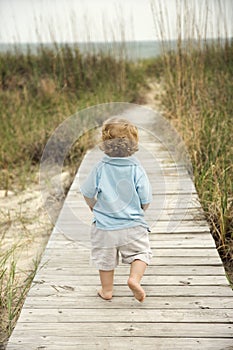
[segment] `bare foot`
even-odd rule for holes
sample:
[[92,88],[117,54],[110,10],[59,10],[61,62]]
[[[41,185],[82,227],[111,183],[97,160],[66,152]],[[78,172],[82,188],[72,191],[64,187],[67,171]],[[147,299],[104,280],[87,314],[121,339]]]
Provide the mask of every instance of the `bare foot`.
[[128,285],[130,289],[131,289],[133,293],[135,298],[140,302],[143,302],[145,300],[146,294],[144,290],[138,282],[132,278],[129,278],[128,281]]
[[107,300],[111,300],[112,298],[112,292],[104,292],[102,289],[102,287],[98,292],[98,294],[102,299]]

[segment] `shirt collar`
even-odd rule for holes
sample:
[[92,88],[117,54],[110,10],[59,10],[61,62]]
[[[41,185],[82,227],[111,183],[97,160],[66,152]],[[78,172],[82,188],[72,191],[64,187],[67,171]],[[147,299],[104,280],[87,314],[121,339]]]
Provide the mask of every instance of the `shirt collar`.
[[113,165],[123,166],[130,165],[134,166],[136,165],[140,165],[140,163],[136,157],[135,156],[123,157],[111,157],[106,155],[102,158],[102,162],[107,163]]

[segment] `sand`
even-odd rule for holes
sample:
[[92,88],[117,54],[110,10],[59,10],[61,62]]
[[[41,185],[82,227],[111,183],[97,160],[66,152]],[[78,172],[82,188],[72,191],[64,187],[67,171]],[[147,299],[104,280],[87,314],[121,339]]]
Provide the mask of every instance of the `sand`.
[[4,190],[0,190],[0,229],[1,241],[0,250],[1,254],[16,246],[18,246],[14,254],[14,260],[17,261],[17,270],[23,272],[30,270],[34,265],[33,261],[40,256],[46,244],[52,229],[52,226],[48,216],[43,206],[39,185],[33,184],[25,190],[21,192],[15,192],[9,191],[6,197]]

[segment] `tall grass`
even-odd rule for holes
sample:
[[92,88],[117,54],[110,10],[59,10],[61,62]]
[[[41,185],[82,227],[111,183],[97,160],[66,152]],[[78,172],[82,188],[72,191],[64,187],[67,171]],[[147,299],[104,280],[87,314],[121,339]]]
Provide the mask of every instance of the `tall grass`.
[[1,145],[0,162],[0,188],[10,189],[17,184],[23,188],[31,171],[38,165],[42,152],[47,140],[55,128],[65,119],[79,110],[88,106],[105,102],[120,101],[136,101],[139,83],[143,79],[136,65],[128,63],[120,58],[116,59],[112,55],[101,53],[81,55],[78,49],[67,45],[61,48],[55,44],[53,51],[41,45],[37,54],[33,54],[29,51],[25,54],[19,52],[0,54],[0,121],[1,125],[0,132]]
[[[188,148],[192,160],[196,187],[219,251],[222,257],[230,277],[233,281],[233,169],[232,161],[233,157],[233,149],[231,139],[233,132],[233,125],[232,121],[233,111],[233,40],[230,38],[210,40],[206,37],[206,31],[201,33],[198,29],[198,40],[192,40],[192,35],[196,29],[195,23],[196,13],[191,13],[187,1],[185,13],[189,15],[189,21],[185,18],[187,39],[184,46],[182,39],[182,29],[184,25],[178,15],[177,50],[170,52],[164,52],[163,56],[147,66],[148,72],[162,79],[165,92],[162,96],[166,115],[181,134]],[[164,32],[163,27],[166,17],[161,17],[159,27],[161,36]],[[202,26],[207,28],[207,22]],[[162,36],[162,45],[164,45],[164,40]],[[189,26],[187,31],[187,22]]]
[[34,261],[34,266],[29,272],[24,274],[19,272],[17,269],[17,260],[16,256],[18,250],[25,248],[19,244],[14,244],[11,248],[6,251],[2,251],[0,255],[0,311],[1,315],[0,324],[0,347],[9,336],[13,329],[16,321],[25,299],[26,295],[37,270],[39,259]]
[[[1,142],[0,163],[0,189],[5,191],[6,197],[9,190],[21,191],[37,179],[39,164],[44,147],[48,139],[58,125],[71,115],[86,107],[101,103],[118,101],[136,101],[139,95],[139,90],[144,78],[138,66],[134,63],[130,64],[120,56],[114,59],[113,52],[81,54],[77,48],[66,45],[60,48],[56,43],[52,50],[41,45],[36,53],[31,53],[29,47],[25,54],[16,49],[15,52],[0,53],[0,138]],[[2,244],[0,252],[0,311],[1,315],[0,328],[0,343],[4,341],[11,333],[28,290],[37,268],[37,261],[31,271],[23,273],[18,271],[18,264],[15,252],[25,248],[21,245],[10,248],[6,250]],[[76,142],[64,161],[64,167],[69,167],[69,172],[74,175],[84,153],[92,144],[92,134],[88,133]],[[5,220],[0,225],[1,240],[4,244],[4,230]]]

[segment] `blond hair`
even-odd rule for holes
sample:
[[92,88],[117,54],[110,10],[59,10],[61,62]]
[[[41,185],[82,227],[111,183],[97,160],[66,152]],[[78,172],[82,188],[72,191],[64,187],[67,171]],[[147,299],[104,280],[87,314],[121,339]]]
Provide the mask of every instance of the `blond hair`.
[[102,130],[102,142],[99,148],[104,151],[104,153],[111,157],[125,157],[130,156],[135,153],[138,149],[138,130],[136,126],[135,126],[127,120],[122,118],[112,117],[107,120],[103,123]]

